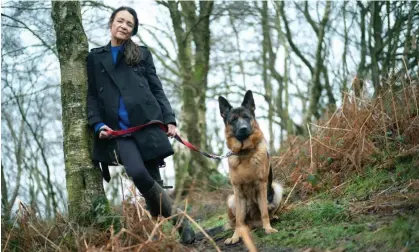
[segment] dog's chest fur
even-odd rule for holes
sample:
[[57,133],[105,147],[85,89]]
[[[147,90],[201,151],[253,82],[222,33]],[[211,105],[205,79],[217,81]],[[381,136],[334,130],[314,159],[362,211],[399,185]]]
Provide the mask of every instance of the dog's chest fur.
[[228,160],[230,177],[231,183],[236,186],[245,187],[255,188],[255,186],[262,182],[266,182],[268,177],[269,167],[269,161],[267,155],[267,147],[264,141],[261,141],[254,150],[251,150],[247,153],[242,155],[234,156],[230,156]]

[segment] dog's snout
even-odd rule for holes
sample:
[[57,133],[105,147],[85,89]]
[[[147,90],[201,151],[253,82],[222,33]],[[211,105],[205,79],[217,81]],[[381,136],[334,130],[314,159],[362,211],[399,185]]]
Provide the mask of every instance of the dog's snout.
[[248,129],[249,128],[245,125],[241,125],[243,126],[240,126],[239,131],[241,133],[245,133]]
[[250,126],[245,123],[241,123],[239,122],[236,129],[236,138],[241,141],[245,139],[250,135],[251,131],[249,127]]

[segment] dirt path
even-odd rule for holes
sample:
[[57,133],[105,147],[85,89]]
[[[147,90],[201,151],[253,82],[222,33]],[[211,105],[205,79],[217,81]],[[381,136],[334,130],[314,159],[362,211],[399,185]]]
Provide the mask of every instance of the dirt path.
[[[214,228],[206,230],[206,231],[214,240],[221,251],[236,252],[242,252],[247,250],[247,249],[242,241],[234,245],[225,245],[224,242],[232,233],[223,231],[223,226],[219,226]],[[195,243],[187,247],[198,251],[217,251],[214,247],[202,233],[197,233]],[[271,252],[290,252],[299,251],[294,249],[288,248],[280,248],[277,246],[258,246],[258,251]]]

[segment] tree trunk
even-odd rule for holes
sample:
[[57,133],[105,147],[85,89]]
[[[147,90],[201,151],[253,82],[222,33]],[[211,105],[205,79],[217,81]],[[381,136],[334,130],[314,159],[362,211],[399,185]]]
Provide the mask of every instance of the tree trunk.
[[[276,72],[275,65],[275,58],[276,58],[273,54],[271,41],[270,34],[268,10],[267,2],[263,0],[262,5],[261,15],[262,19],[261,20],[263,37],[262,48],[263,72],[262,76],[265,92],[265,100],[268,105],[268,119],[269,141],[269,149],[271,153],[275,153],[274,144],[275,137],[273,130],[273,98],[272,85],[269,77],[268,76],[268,69],[270,69],[272,74],[279,76],[279,73]],[[281,117],[281,122],[282,120],[282,77],[280,77],[275,80],[277,80],[279,85],[278,98],[277,96],[278,102],[277,106],[279,109],[278,111]]]
[[[381,73],[379,64],[379,60],[380,52],[382,52],[382,40],[381,36],[382,30],[382,20],[380,15],[382,4],[381,2],[374,2],[371,4],[370,27],[370,39],[369,43],[371,58],[371,72],[373,85],[375,90],[374,91],[375,94],[379,94],[381,90],[380,79],[380,73]],[[372,44],[372,37],[374,40],[374,44]]]
[[322,91],[322,87],[320,77],[322,71],[325,66],[323,64],[324,58],[322,54],[323,50],[323,39],[324,41],[326,27],[328,23],[329,17],[330,12],[331,2],[327,2],[322,20],[318,27],[317,38],[317,46],[316,53],[315,57],[316,61],[312,78],[312,82],[310,88],[309,108],[305,117],[305,122],[307,123],[311,122],[311,117],[314,115],[316,119],[320,119],[319,107],[319,103]]
[[8,194],[8,190],[4,174],[5,176],[3,165],[3,163],[1,163],[1,197],[2,216],[6,222],[10,220],[10,213],[11,208],[9,207]]
[[359,0],[357,3],[360,8],[361,8],[360,15],[360,25],[361,37],[360,41],[361,53],[360,57],[361,59],[360,63],[358,65],[356,78],[353,83],[353,87],[354,93],[356,97],[361,97],[362,91],[363,93],[364,80],[366,73],[367,70],[365,65],[366,65],[367,46],[366,37],[366,20],[367,10],[362,4]]
[[[209,68],[210,42],[210,17],[214,3],[212,1],[204,2],[199,2],[199,15],[196,14],[196,3],[185,1],[180,2],[168,1],[164,5],[169,9],[175,34],[178,50],[178,57],[182,81],[182,104],[181,131],[185,132],[188,140],[199,148],[208,150],[209,146],[206,135],[206,102],[207,80]],[[188,154],[182,153],[175,153],[174,157],[176,170],[176,187],[177,191],[190,188],[192,183],[197,182],[200,187],[206,187],[209,178],[212,173],[216,172],[216,166],[211,164],[207,158],[195,152]],[[177,8],[182,5],[182,12]]]
[[289,49],[287,45],[285,45],[284,69],[284,81],[283,79],[285,95],[284,108],[284,119],[286,123],[286,129],[287,135],[294,134],[296,134],[293,129],[293,122],[290,117],[289,112],[289,72],[290,56]]
[[[56,43],[60,65],[61,75],[61,86],[62,118],[64,141],[64,153],[69,215],[71,219],[74,219],[81,224],[90,225],[95,220],[94,215],[99,214],[103,214],[108,211],[108,204],[104,190],[100,170],[95,168],[92,163],[90,155],[91,142],[92,136],[87,124],[86,115],[87,82],[86,63],[86,59],[88,52],[88,47],[87,38],[83,29],[81,16],[80,3],[76,1],[52,1],[52,18],[56,35]],[[98,208],[101,213],[97,212]]]

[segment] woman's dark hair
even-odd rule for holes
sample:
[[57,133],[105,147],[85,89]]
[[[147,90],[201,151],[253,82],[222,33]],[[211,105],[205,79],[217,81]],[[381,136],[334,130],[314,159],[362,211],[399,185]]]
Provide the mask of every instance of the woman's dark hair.
[[[135,65],[139,63],[140,61],[140,52],[141,54],[140,48],[130,37],[124,44],[124,50],[125,60],[126,64],[131,65]],[[127,11],[133,16],[134,20],[134,25],[131,36],[133,36],[137,34],[139,24],[137,15],[136,11],[132,8],[124,6],[122,6],[117,9],[113,11],[109,20],[109,26],[111,27],[117,13],[121,11]]]

